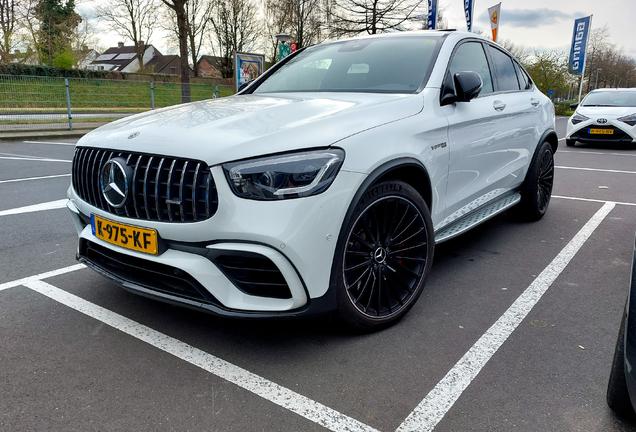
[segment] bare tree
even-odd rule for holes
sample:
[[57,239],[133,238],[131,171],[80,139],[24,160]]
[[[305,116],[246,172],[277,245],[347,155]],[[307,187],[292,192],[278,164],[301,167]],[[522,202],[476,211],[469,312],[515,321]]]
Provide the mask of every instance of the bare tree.
[[39,0],[20,0],[17,4],[17,9],[16,13],[18,17],[18,21],[21,27],[23,39],[22,45],[26,45],[28,52],[32,53],[35,58],[35,63],[41,63],[39,52],[36,48],[37,44],[37,38],[39,31],[39,27],[40,23],[36,17],[36,10]]
[[[205,36],[209,25],[213,10],[214,4],[213,0],[189,0],[185,6],[188,28],[188,48],[195,76],[199,76],[198,59],[205,41]],[[176,21],[176,17],[172,9],[168,9],[168,13],[165,18],[162,27],[169,32],[169,37],[170,41],[175,41],[177,46],[179,40],[178,27]]]
[[157,11],[158,5],[157,0],[105,0],[96,7],[96,12],[99,17],[108,23],[113,30],[123,38],[132,41],[135,47],[140,71],[144,71],[143,56],[145,49],[145,44],[148,44],[157,25],[158,17]]
[[218,0],[211,19],[212,29],[212,42],[213,49],[221,58],[221,73],[224,78],[229,78],[233,76],[233,58],[234,52],[242,52],[249,51],[256,47],[261,33],[261,22],[257,19],[258,11],[253,0]]
[[189,80],[189,75],[190,69],[188,63],[188,36],[189,32],[188,17],[186,7],[188,0],[162,0],[163,3],[173,11],[177,26],[178,34],[181,69],[181,79],[182,103],[190,102],[191,98]]
[[392,31],[403,30],[405,25],[412,21],[416,21],[418,16],[422,15],[422,5],[426,2],[423,0],[333,0],[330,19],[330,32],[334,37],[351,36],[365,33],[374,34]]
[[16,30],[16,25],[18,17],[18,9],[17,5],[18,1],[14,0],[0,0],[0,29],[2,33],[0,41],[0,63],[8,63],[10,60],[10,54],[15,42],[14,34]]

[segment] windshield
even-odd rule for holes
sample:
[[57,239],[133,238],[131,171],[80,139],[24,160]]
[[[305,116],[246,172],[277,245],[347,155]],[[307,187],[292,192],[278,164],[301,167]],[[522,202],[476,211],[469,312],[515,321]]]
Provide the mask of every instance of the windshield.
[[582,106],[591,107],[597,106],[604,107],[636,107],[636,91],[602,91],[596,92],[589,93],[582,103]]
[[308,48],[291,59],[255,89],[253,93],[284,92],[333,92],[373,92],[396,93],[413,93],[419,88],[423,81],[439,39],[431,37],[390,37],[347,41]]

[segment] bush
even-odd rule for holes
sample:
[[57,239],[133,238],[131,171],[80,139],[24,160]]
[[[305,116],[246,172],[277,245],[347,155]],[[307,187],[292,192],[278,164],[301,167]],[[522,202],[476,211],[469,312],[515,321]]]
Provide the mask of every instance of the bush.
[[566,102],[562,102],[555,104],[555,114],[559,116],[570,116],[573,114],[573,110],[571,110],[570,105],[573,101],[564,101]]

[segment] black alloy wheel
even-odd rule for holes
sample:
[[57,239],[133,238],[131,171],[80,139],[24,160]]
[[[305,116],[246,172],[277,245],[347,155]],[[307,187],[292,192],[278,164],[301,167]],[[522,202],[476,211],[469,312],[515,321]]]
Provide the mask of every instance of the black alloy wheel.
[[553,150],[551,146],[548,142],[543,142],[535,154],[529,168],[521,188],[521,199],[520,203],[515,210],[521,218],[531,221],[536,221],[542,218],[547,211],[551,197],[554,181],[554,163]]
[[399,181],[391,181],[375,186],[361,201],[354,213],[355,218],[350,225],[341,255],[339,309],[340,314],[350,325],[361,330],[375,330],[388,326],[401,318],[410,308],[419,296],[430,271],[434,246],[432,225],[428,208],[417,192],[407,184]]
[[537,194],[537,208],[541,213],[545,213],[546,210],[550,201],[554,179],[554,161],[551,149],[542,152],[539,168]]

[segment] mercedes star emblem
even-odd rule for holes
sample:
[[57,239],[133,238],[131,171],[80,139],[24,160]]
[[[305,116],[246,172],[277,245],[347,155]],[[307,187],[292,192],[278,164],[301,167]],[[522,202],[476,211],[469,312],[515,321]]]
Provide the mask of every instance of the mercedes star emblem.
[[115,158],[109,160],[102,169],[100,180],[102,194],[111,207],[119,208],[123,207],[126,203],[128,196],[129,187],[128,186],[128,176],[124,158]]

